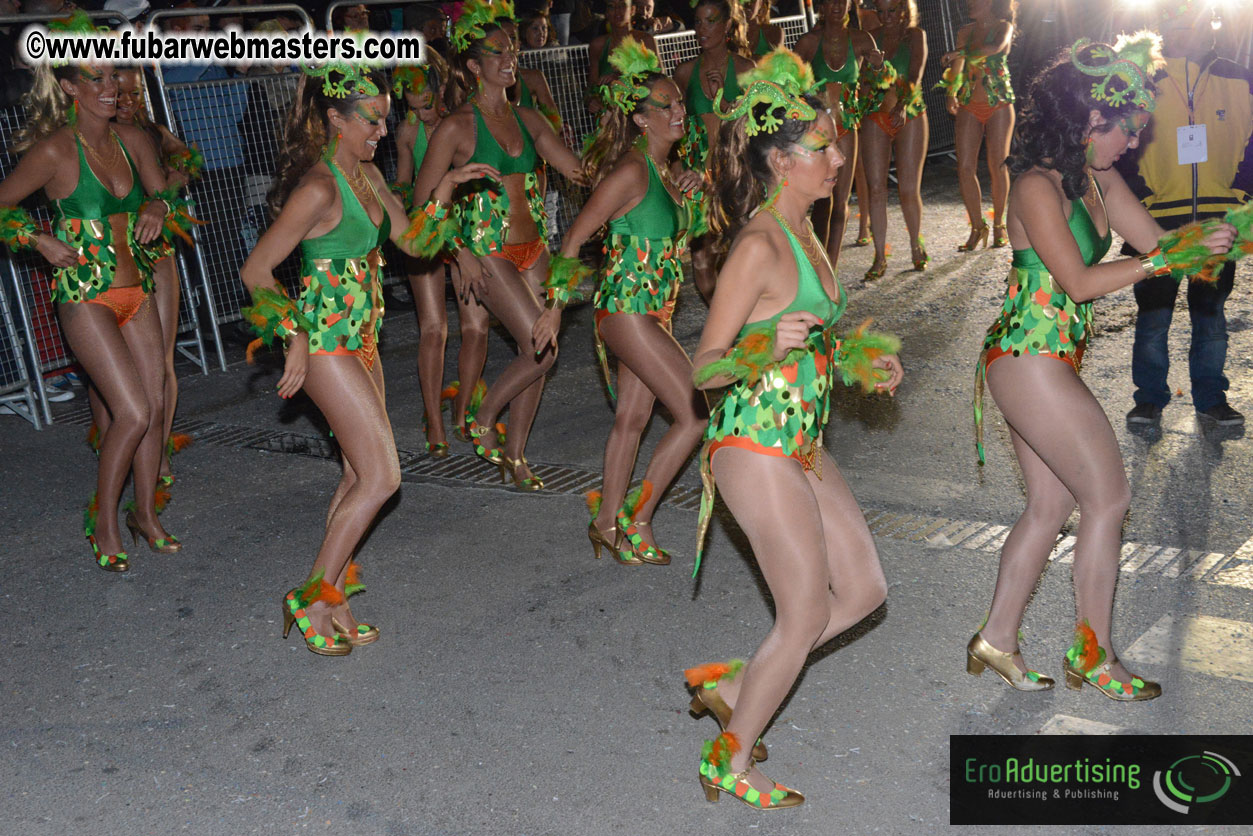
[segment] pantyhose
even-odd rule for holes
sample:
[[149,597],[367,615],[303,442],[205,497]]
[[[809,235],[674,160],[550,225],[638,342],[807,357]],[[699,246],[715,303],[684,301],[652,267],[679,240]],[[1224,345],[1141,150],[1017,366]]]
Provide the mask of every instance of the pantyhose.
[[147,534],[158,539],[168,536],[159,523],[153,504],[162,443],[164,362],[161,328],[155,303],[150,294],[127,324],[119,328],[114,312],[104,305],[92,303],[66,303],[59,305],[60,324],[69,344],[104,403],[111,420],[102,428],[97,481],[99,511],[95,536],[102,551],[110,555],[123,551],[117,512],[126,477],[133,470],[137,520]]
[[[356,355],[311,355],[303,388],[326,418],[341,450],[343,474],[330,503],[324,538],[309,575],[323,571],[325,580],[343,592],[349,561],[383,505],[399,487],[400,475],[396,448],[386,409],[384,382],[381,359],[377,359],[371,372]],[[316,602],[307,610],[315,631],[328,636],[335,633],[330,621],[332,611],[324,602]],[[335,619],[343,626],[351,628],[357,623],[345,603],[334,610]]]
[[[546,350],[537,357],[532,344],[532,328],[543,309],[539,299],[539,288],[548,271],[548,257],[545,252],[532,267],[521,274],[509,260],[493,257],[480,258],[486,280],[479,298],[491,313],[497,317],[517,343],[518,355],[489,387],[478,412],[477,423],[490,428],[507,405],[510,410],[504,455],[517,461],[522,458],[543,390],[544,376],[556,359],[556,349]],[[519,466],[516,476],[520,480],[530,477],[529,467]]]
[[1010,178],[1006,163],[1015,120],[1014,107],[1010,105],[996,110],[984,125],[969,111],[959,108],[955,120],[955,139],[960,193],[972,226],[970,244],[975,242],[975,230],[982,222],[981,191],[978,179],[978,152],[986,134],[986,157],[990,173],[994,224],[1004,226]]
[[922,207],[920,189],[922,172],[928,143],[928,118],[924,113],[915,118],[906,120],[894,140],[890,140],[879,125],[868,119],[863,125],[860,146],[869,188],[870,220],[876,254],[875,265],[886,261],[885,248],[887,241],[887,197],[889,164],[895,151],[900,203],[912,248],[920,231]]
[[[793,459],[767,456],[728,446],[716,452],[713,467],[719,493],[747,536],[775,604],[775,623],[749,663],[735,679],[718,685],[719,693],[735,711],[728,729],[743,743],[730,765],[737,774],[748,766],[752,747],[793,685],[809,653],[865,618],[886,600],[886,584],[873,540],[860,508],[829,454],[823,453],[821,481]],[[753,786],[764,792],[774,785],[755,768],[748,778]]]
[[[687,354],[656,317],[644,314],[619,313],[606,317],[600,324],[601,335],[607,347],[619,358],[617,380],[618,398],[614,423],[605,446],[601,510],[596,521],[597,527],[613,541],[616,526],[615,517],[625,498],[637,455],[640,440],[658,398],[672,417],[672,425],[656,446],[643,478],[652,483],[651,497],[636,510],[636,524],[648,524],[662,495],[679,472],[702,436],[708,419],[705,397],[691,386],[692,363]],[[647,530],[641,533],[646,543],[654,543]]]
[[[441,413],[440,393],[442,389],[448,324],[445,302],[445,274],[442,262],[426,272],[408,275],[416,307],[420,332],[417,364],[420,388],[429,429],[428,442],[433,443],[445,442],[446,438]],[[461,341],[458,356],[459,391],[453,402],[453,427],[463,427],[466,407],[472,394],[475,382],[481,377],[486,357],[489,325],[488,311],[475,300],[464,301],[457,297]]]
[[[1087,618],[1100,644],[1112,660],[1111,627],[1114,591],[1118,573],[1122,522],[1130,504],[1130,491],[1116,437],[1100,404],[1069,365],[1047,355],[999,358],[987,369],[988,386],[1009,427],[1026,486],[1027,506],[1003,545],[992,607],[982,636],[995,647],[1009,653],[1018,649],[1017,633],[1028,601],[1061,529],[1078,502],[1080,516],[1073,567],[1077,619]],[[1116,680],[1129,681],[1130,676],[1119,662],[1112,666]],[[1015,663],[1025,671],[1021,657],[1015,655]]]

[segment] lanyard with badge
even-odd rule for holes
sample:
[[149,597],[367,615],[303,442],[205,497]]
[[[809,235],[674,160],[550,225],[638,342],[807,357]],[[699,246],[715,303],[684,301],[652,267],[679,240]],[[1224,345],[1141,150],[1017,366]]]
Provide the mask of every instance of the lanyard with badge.
[[1190,83],[1190,61],[1185,57],[1185,85],[1187,89],[1186,95],[1173,77],[1170,79],[1180,96],[1185,99],[1188,113],[1188,125],[1177,127],[1177,152],[1179,165],[1193,165],[1208,161],[1207,124],[1195,124],[1195,96],[1202,77],[1205,73],[1204,69],[1200,70],[1196,84]]

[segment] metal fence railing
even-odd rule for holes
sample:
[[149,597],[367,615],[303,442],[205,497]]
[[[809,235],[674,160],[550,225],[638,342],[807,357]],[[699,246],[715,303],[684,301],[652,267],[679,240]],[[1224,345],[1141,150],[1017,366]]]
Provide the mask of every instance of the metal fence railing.
[[41,428],[39,394],[32,385],[31,376],[27,370],[27,362],[23,355],[25,344],[17,322],[13,318],[4,288],[0,285],[0,405],[31,422],[36,430]]

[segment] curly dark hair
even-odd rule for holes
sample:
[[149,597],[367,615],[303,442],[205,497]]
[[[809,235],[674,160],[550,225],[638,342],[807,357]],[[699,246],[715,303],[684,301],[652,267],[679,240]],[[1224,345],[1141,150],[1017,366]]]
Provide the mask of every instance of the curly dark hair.
[[[1091,91],[1098,79],[1083,73],[1072,64],[1070,48],[1065,48],[1055,60],[1035,77],[1026,96],[1026,103],[1018,118],[1008,163],[1011,174],[1019,175],[1037,166],[1058,171],[1062,176],[1062,185],[1067,198],[1072,200],[1083,196],[1089,187],[1085,154],[1091,110],[1097,110],[1106,120],[1106,124],[1091,130],[1096,133],[1105,133],[1117,126],[1121,119],[1137,113],[1140,109],[1130,102],[1118,108],[1092,98]],[[1097,52],[1111,49],[1107,44],[1086,45],[1080,59],[1089,66],[1108,63],[1108,59]],[[1145,87],[1152,93],[1157,88],[1148,81]]]
[[[724,240],[730,241],[747,222],[750,214],[773,188],[776,176],[768,161],[772,149],[788,150],[804,136],[815,120],[798,120],[784,118],[782,126],[772,133],[760,132],[750,138],[745,131],[746,115],[734,121],[722,124],[713,155],[711,175],[716,197],[711,215],[714,227],[724,235]],[[825,105],[815,96],[807,95],[802,98],[817,113],[825,112]],[[766,110],[778,106],[770,103],[760,103],[753,108],[753,116],[760,121]]]

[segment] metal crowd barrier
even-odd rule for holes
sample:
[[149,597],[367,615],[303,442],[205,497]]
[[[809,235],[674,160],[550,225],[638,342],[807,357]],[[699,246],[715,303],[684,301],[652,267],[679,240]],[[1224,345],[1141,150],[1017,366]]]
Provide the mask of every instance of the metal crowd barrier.
[[26,344],[11,313],[4,288],[0,286],[0,405],[31,422],[37,431],[41,426],[39,395],[32,386],[23,352]]

